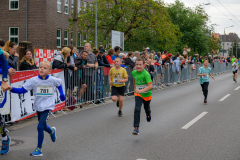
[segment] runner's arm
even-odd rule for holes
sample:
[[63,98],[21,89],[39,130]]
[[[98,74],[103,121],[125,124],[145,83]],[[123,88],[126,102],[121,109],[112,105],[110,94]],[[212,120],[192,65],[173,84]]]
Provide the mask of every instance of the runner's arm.
[[215,80],[212,74],[210,72],[209,75],[210,76]]
[[10,91],[13,93],[22,94],[23,92],[23,94],[28,92],[24,87],[20,88],[11,87]]
[[62,84],[61,85],[57,87],[59,91],[60,95],[59,98],[60,96],[61,101],[65,101],[65,95],[63,91]]
[[139,93],[143,93],[148,91],[152,89],[152,82],[147,84],[149,85],[145,88],[141,90],[139,90]]

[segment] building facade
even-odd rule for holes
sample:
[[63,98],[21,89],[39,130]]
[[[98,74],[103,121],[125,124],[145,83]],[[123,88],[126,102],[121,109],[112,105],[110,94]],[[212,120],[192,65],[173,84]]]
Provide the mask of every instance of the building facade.
[[[73,0],[0,0],[0,8],[2,16],[0,20],[0,38],[6,41],[10,40],[18,44],[23,41],[28,41],[32,43],[33,48],[52,49],[57,49],[72,43],[72,36],[71,32],[69,19],[73,18],[72,17],[73,7]],[[92,5],[93,0],[78,0],[78,12],[80,12],[82,7],[87,7],[87,5]],[[78,46],[81,46],[81,42],[85,41],[83,37],[78,33]]]
[[222,42],[222,49],[219,50],[219,54],[226,57],[227,56],[231,56],[233,55],[229,55],[229,49],[231,49],[233,44],[234,44],[235,41],[239,42],[238,43],[239,46],[240,44],[240,40],[237,34],[235,33],[229,33],[229,35],[220,35],[220,39]]

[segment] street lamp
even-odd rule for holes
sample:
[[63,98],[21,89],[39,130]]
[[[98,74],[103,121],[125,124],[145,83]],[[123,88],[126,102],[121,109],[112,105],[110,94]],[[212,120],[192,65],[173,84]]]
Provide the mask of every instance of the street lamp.
[[210,5],[212,3],[207,3],[205,4],[200,5],[198,6]]
[[224,29],[224,35],[226,35],[225,30],[227,28],[234,27],[234,25],[226,27]]

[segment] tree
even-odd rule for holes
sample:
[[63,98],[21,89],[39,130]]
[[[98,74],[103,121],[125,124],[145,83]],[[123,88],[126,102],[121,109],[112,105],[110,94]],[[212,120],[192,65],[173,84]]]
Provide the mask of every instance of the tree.
[[[177,26],[172,23],[166,9],[163,5],[161,1],[147,0],[98,0],[97,16],[98,22],[98,40],[99,44],[106,45],[110,43],[111,37],[111,30],[114,30],[124,32],[125,38],[125,50],[140,50],[144,47],[148,46],[152,49],[161,50],[171,47],[174,48],[178,40],[181,35]],[[95,6],[89,6],[86,8],[82,8],[82,12],[85,14],[79,14],[78,19],[78,26],[82,35],[87,35],[87,41],[94,43],[95,13]]]
[[211,41],[211,32],[214,28],[211,26],[207,26],[208,16],[204,11],[202,7],[198,5],[193,11],[191,8],[185,7],[184,3],[183,3],[178,0],[176,0],[175,3],[168,5],[168,14],[170,15],[172,23],[173,23],[179,27],[180,31],[183,35],[181,39],[178,40],[177,49],[180,53],[182,52],[185,45],[187,45],[192,48],[192,51],[197,52],[201,53],[200,54],[209,52],[211,49],[210,45]]
[[[236,40],[230,45],[233,47],[230,48],[228,54],[229,52],[229,56],[234,56],[232,55],[236,56],[236,58],[239,58],[240,56],[240,47],[237,41]],[[237,52],[237,56],[236,55]]]

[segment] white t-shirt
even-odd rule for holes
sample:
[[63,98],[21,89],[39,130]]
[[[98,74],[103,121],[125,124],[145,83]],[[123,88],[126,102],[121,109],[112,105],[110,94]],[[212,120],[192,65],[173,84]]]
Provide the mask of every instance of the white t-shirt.
[[[235,67],[232,68],[232,71],[234,71],[238,70],[238,63],[235,63],[235,62],[231,65]],[[235,65],[237,66],[234,66]]]
[[60,81],[62,80],[51,76],[49,76],[49,78],[44,80],[39,78],[40,77],[36,76],[26,81],[27,82],[23,84],[23,88],[27,90],[28,91],[33,89],[33,93],[35,98],[33,108],[34,109],[37,111],[54,110],[55,104],[55,93],[56,87],[60,86],[62,82]]

